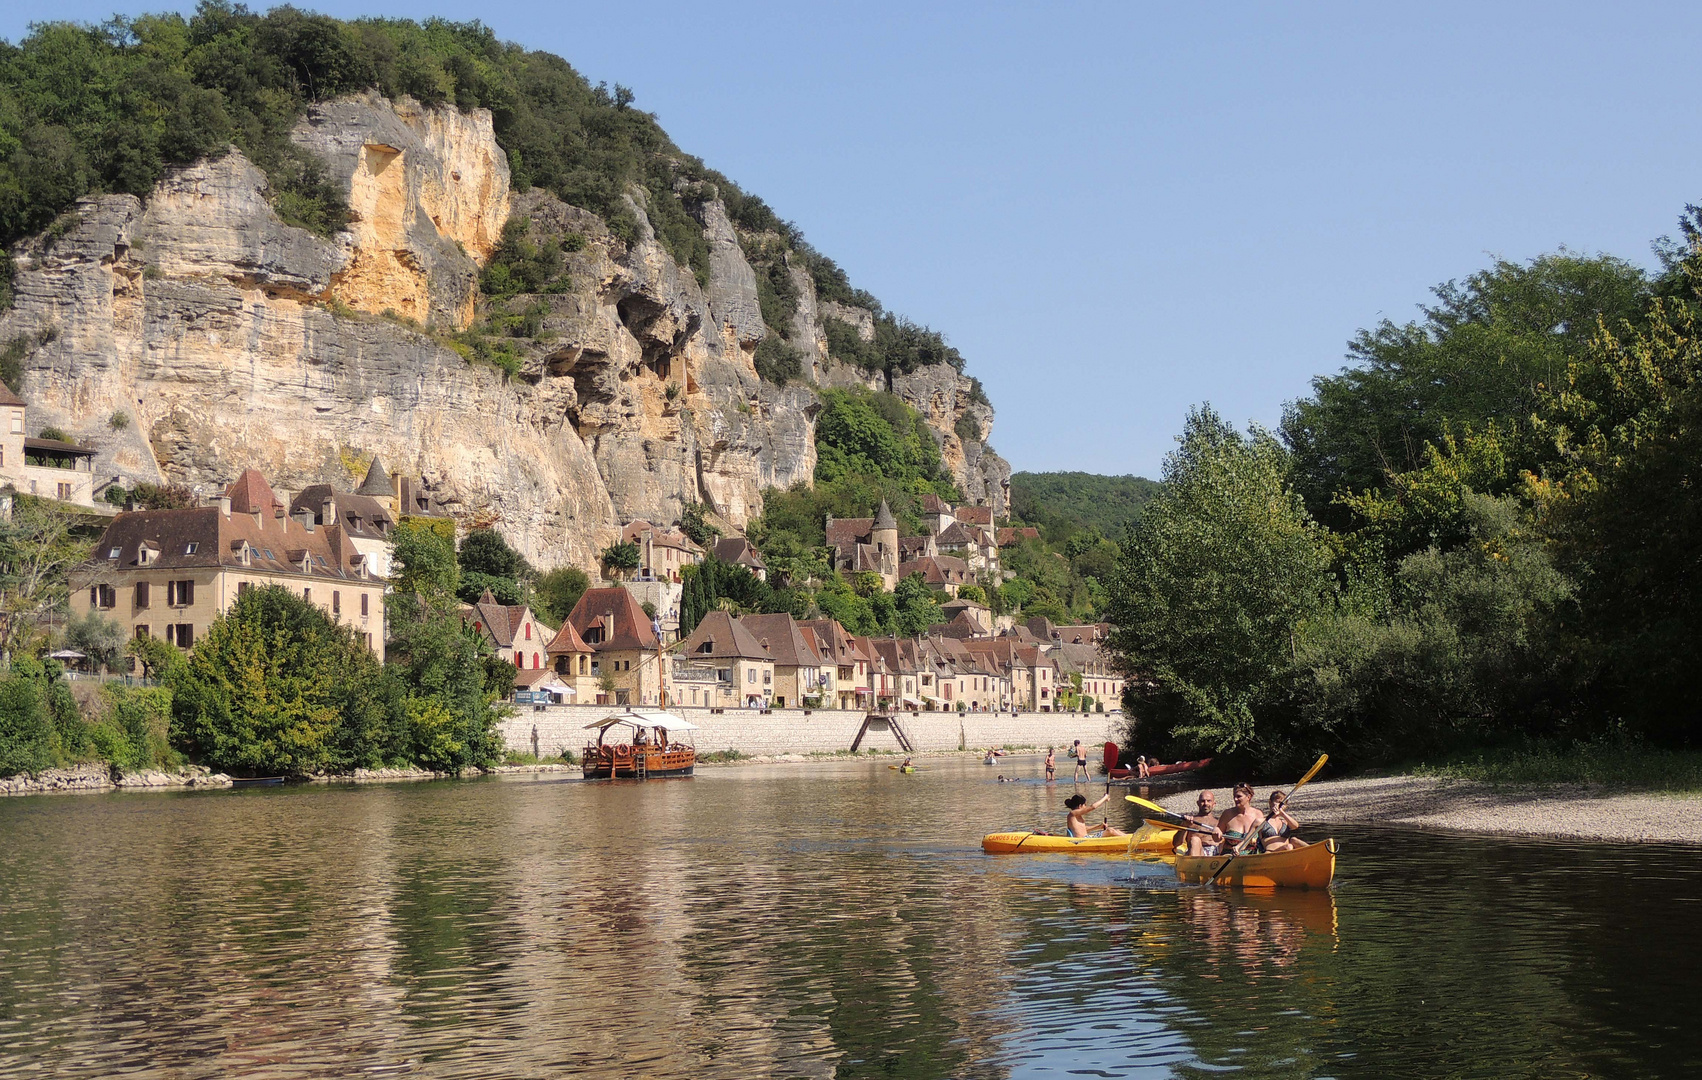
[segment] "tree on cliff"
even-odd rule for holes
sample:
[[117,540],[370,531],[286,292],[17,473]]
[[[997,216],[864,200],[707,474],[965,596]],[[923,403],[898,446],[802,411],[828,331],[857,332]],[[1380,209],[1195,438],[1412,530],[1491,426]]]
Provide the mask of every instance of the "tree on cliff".
[[513,605],[524,602],[526,591],[521,580],[531,576],[531,568],[524,558],[510,547],[500,533],[492,528],[473,529],[464,539],[456,556],[461,576],[456,592],[463,602],[475,603],[487,588],[500,603]]

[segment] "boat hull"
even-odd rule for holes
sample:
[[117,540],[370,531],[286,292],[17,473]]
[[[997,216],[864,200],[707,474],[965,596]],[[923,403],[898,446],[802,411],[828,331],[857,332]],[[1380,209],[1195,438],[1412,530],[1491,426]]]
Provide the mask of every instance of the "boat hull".
[[1143,829],[1135,834],[1133,846],[1129,836],[1076,838],[1065,835],[1052,835],[1029,832],[1010,832],[989,834],[983,838],[983,851],[996,854],[1059,853],[1126,855],[1131,851],[1170,853],[1176,833],[1172,830]]
[[692,776],[695,766],[695,751],[688,747],[663,750],[640,747],[587,746],[582,761],[582,772],[585,779],[646,778]]
[[1174,864],[1179,881],[1185,884],[1203,884],[1210,882],[1220,886],[1261,889],[1276,888],[1327,889],[1333,880],[1337,849],[1336,841],[1331,839],[1300,849],[1272,853],[1235,856],[1225,867],[1226,856],[1199,857],[1176,856]]
[[[1176,777],[1202,769],[1211,763],[1212,759],[1208,758],[1194,761],[1173,763],[1149,768],[1148,778],[1155,779]],[[1136,768],[1115,767],[1108,770],[1108,775],[1114,779],[1140,778]]]

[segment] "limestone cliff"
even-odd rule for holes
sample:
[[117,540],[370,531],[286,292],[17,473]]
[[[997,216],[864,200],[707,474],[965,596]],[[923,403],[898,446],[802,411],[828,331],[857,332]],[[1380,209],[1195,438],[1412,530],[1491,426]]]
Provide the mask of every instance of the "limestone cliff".
[[[330,240],[284,224],[268,203],[265,176],[235,151],[170,174],[149,197],[87,196],[58,227],[17,247],[14,307],[0,318],[0,340],[29,339],[22,376],[32,432],[51,423],[100,450],[96,476],[216,487],[252,464],[283,489],[356,482],[375,453],[393,470],[415,474],[466,523],[493,523],[537,565],[590,564],[621,522],[638,516],[672,523],[686,502],[704,501],[737,526],[761,512],[762,489],[809,480],[813,472],[816,393],[806,384],[776,387],[757,378],[751,355],[764,333],[753,272],[721,204],[712,197],[697,209],[711,251],[705,287],[654,239],[642,201],[633,204],[639,235],[627,244],[595,217],[538,190],[510,193],[508,165],[486,114],[361,96],[317,106],[296,129],[295,141],[318,154],[346,191],[353,220]],[[533,238],[566,246],[566,290],[509,301],[530,311],[537,330],[507,343],[522,358],[517,378],[467,358],[465,346],[447,336],[475,319],[478,275],[511,215],[528,219]],[[993,413],[958,372],[940,365],[899,377],[890,388],[926,414],[965,493],[1003,509],[1009,468],[983,444]],[[818,342],[806,378],[828,381],[851,374],[829,364],[813,291],[806,275],[794,338]],[[973,417],[982,438],[961,438],[962,417]]]

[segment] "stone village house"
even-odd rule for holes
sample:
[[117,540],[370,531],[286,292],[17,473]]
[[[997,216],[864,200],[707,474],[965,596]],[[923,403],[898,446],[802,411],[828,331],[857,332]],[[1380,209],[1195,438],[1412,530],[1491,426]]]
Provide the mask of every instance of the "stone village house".
[[773,658],[745,626],[724,611],[709,611],[686,639],[675,647],[673,665],[674,703],[681,706],[740,707],[748,706],[768,708],[773,698],[775,667]]
[[275,585],[291,590],[350,628],[382,661],[386,638],[384,596],[386,581],[371,572],[367,555],[357,550],[343,527],[316,525],[308,513],[292,517],[259,472],[250,468],[212,505],[184,509],[127,511],[114,517],[88,561],[71,574],[71,607],[79,617],[93,611],[119,622],[132,638],[161,637],[182,648],[189,649],[246,589]]

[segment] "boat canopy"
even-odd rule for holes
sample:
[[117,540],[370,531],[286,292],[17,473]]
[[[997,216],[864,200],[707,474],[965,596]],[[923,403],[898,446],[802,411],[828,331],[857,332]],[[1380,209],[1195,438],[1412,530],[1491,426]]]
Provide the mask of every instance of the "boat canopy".
[[587,729],[604,729],[621,724],[628,724],[640,729],[661,729],[673,731],[694,730],[698,726],[677,715],[656,711],[637,711],[612,714],[602,719],[586,725]]

